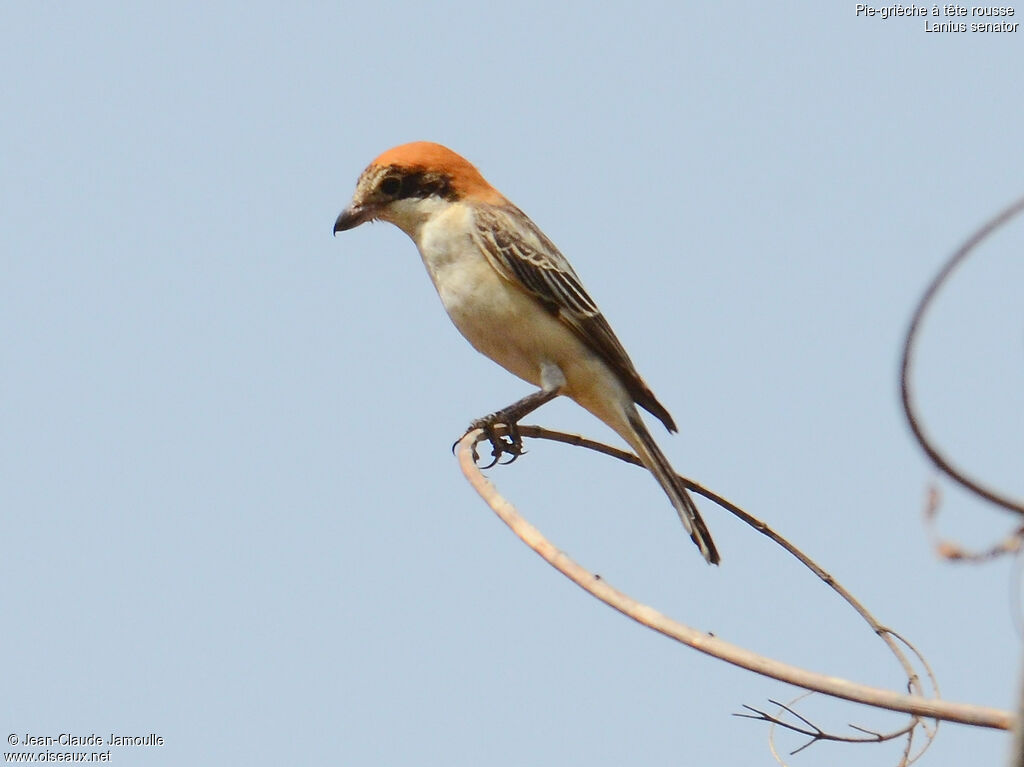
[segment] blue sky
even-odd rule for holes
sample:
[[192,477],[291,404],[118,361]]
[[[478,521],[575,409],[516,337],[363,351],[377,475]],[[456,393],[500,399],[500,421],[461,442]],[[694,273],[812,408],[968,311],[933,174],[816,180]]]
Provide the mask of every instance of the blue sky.
[[[722,665],[636,627],[563,580],[515,540],[466,486],[448,449],[470,420],[523,396],[530,388],[474,352],[449,324],[408,238],[382,223],[331,239],[331,227],[365,165],[385,148],[414,139],[438,140],[463,154],[540,225],[570,259],[654,390],[680,424],[679,436],[654,432],[676,468],[760,515],[805,549],[929,657],[946,698],[1009,708],[1020,668],[1013,563],[955,567],[935,559],[920,514],[933,472],[911,442],[897,405],[898,344],[915,300],[943,259],[979,224],[1022,192],[1021,34],[926,33],[922,19],[857,19],[854,3],[548,5],[528,2],[497,9],[467,3],[6,5],[0,11],[2,268],[0,285],[2,592],[5,727],[14,734],[161,734],[164,747],[114,752],[122,764],[621,764],[626,763],[771,764],[764,728],[729,714],[796,691]],[[488,475],[561,548],[620,588],[687,623],[794,664],[892,688],[902,681],[882,646],[816,581],[721,511],[702,506],[724,560],[720,569],[705,567],[654,481],[641,472],[575,449],[537,443],[523,460]],[[1022,442],[1020,284],[1024,221],[989,241],[937,301],[922,343],[916,386],[931,429],[963,465],[1018,496]],[[1006,533],[1015,521],[943,484],[942,532],[979,547]],[[1003,734],[945,725],[925,764],[999,763],[1008,744]],[[896,747],[818,745],[792,764],[896,763]],[[606,428],[568,401],[549,404],[530,420],[615,441]],[[883,727],[900,720],[852,706],[808,702],[824,723]]]

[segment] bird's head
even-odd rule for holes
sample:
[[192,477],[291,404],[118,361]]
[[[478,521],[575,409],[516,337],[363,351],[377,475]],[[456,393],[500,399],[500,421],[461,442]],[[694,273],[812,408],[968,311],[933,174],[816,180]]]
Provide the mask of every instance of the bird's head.
[[370,220],[383,220],[391,222],[411,235],[430,217],[453,203],[471,201],[496,204],[504,199],[467,160],[442,145],[430,142],[414,142],[390,149],[375,159],[359,177],[351,203],[335,220],[334,233],[350,229]]

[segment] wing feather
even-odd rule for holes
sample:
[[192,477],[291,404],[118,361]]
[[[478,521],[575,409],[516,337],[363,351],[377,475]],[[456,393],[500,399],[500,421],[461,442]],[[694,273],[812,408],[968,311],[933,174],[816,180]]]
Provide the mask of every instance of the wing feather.
[[483,206],[476,209],[474,234],[476,241],[499,274],[527,291],[564,322],[615,371],[635,401],[662,421],[671,432],[676,430],[673,420],[641,378],[621,343],[566,259],[557,248],[521,210],[509,204],[501,207]]

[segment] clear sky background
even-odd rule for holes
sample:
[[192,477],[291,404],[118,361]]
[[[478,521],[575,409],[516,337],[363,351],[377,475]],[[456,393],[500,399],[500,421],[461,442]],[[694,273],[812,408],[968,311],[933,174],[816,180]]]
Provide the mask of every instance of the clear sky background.
[[[757,513],[795,541],[926,654],[948,699],[1010,708],[1021,664],[1015,565],[955,566],[936,560],[920,515],[933,472],[910,439],[896,400],[899,345],[913,304],[941,262],[977,226],[1024,191],[1023,34],[926,33],[923,19],[857,18],[854,3],[606,4],[367,3],[4,4],[0,13],[0,219],[3,235],[0,293],[1,734],[160,734],[164,747],[114,750],[112,762],[125,765],[317,764],[464,765],[772,764],[765,727],[730,714],[797,691],[721,664],[642,629],[581,592],[525,549],[467,487],[448,448],[471,420],[525,395],[530,388],[473,351],[449,324],[409,239],[382,223],[330,237],[360,171],[382,150],[413,139],[438,140],[467,156],[568,255],[681,432],[654,431],[676,468]],[[808,668],[896,689],[904,683],[883,647],[828,590],[753,532],[705,502],[705,515],[724,558],[720,569],[705,566],[655,482],[643,472],[577,449],[534,443],[525,459],[488,475],[562,549],[638,599],[718,636]],[[1021,492],[1024,222],[996,236],[941,297],[926,329],[916,381],[927,423],[956,459],[1009,493]],[[940,530],[979,547],[1003,535],[1015,521],[945,485]],[[944,724],[925,765],[1001,764],[1008,744],[1005,734]],[[899,747],[815,745],[792,764],[895,764]],[[549,405],[529,420],[615,441],[606,428],[567,400]],[[804,709],[828,725],[897,726],[902,720],[855,706],[809,702]]]

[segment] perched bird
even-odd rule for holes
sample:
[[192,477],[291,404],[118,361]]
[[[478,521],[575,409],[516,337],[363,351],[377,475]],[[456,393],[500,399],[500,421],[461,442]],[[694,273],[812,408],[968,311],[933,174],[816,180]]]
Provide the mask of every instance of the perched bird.
[[413,239],[445,308],[458,330],[478,351],[540,390],[470,426],[485,428],[498,456],[502,449],[518,455],[518,437],[504,448],[495,442],[493,427],[501,422],[515,435],[515,424],[522,416],[559,395],[568,396],[609,426],[627,442],[665,490],[688,533],[709,563],[718,564],[719,554],[695,503],[644,425],[635,403],[657,417],[671,433],[677,431],[674,421],[637,372],[632,361],[565,257],[528,217],[485,180],[472,163],[445,147],[432,142],[415,142],[389,149],[374,160],[359,177],[353,199],[334,224],[334,234],[373,220],[389,221]]

